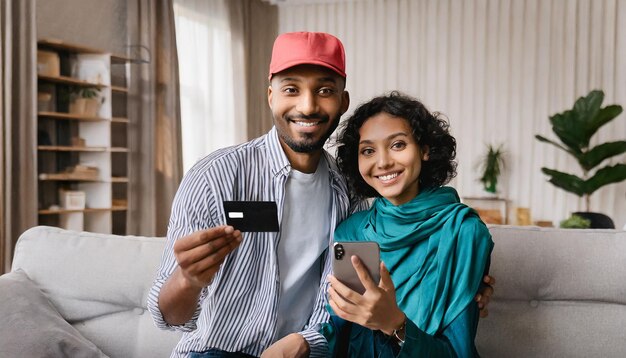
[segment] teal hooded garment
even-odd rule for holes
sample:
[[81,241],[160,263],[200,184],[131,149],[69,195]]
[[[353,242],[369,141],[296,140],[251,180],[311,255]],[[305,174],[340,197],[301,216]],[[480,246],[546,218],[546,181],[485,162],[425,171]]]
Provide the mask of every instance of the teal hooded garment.
[[[376,241],[381,248],[381,259],[390,271],[396,290],[396,296],[399,307],[416,327],[430,335],[440,334],[451,322],[469,306],[478,290],[488,262],[493,245],[488,229],[473,210],[460,202],[457,192],[452,187],[439,187],[422,191],[410,202],[396,206],[384,198],[377,198],[369,210],[357,213],[345,220],[335,231],[335,241]],[[327,325],[322,331],[328,339],[332,349],[335,331]]]

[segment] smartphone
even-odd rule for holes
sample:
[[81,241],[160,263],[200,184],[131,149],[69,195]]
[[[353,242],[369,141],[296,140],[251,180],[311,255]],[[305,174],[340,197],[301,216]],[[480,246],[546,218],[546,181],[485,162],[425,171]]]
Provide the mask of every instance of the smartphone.
[[355,242],[334,242],[333,247],[332,266],[333,274],[338,280],[359,294],[363,294],[365,290],[351,261],[351,256],[356,255],[368,270],[373,281],[378,285],[380,278],[380,253],[379,246],[376,242],[368,241],[359,241]]
[[233,226],[234,228],[243,232],[279,232],[279,227],[277,209],[276,203],[272,201],[224,201],[223,204],[227,225]]

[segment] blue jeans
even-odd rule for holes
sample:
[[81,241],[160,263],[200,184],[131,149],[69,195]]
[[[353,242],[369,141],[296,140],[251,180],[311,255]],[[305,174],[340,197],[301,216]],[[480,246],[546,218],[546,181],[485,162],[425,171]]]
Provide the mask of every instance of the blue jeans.
[[218,349],[213,348],[203,352],[190,352],[189,357],[192,358],[255,358],[254,356],[243,353],[237,352],[229,352]]

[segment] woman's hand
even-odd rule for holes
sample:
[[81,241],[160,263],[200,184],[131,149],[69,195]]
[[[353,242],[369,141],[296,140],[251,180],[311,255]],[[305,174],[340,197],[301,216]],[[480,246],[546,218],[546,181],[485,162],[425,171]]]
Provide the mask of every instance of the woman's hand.
[[357,256],[352,256],[351,261],[366,291],[361,295],[347,287],[333,276],[329,275],[330,286],[328,290],[329,296],[329,303],[336,315],[343,319],[356,323],[364,327],[374,330],[380,330],[387,335],[391,335],[393,331],[401,327],[405,320],[405,315],[398,307],[396,299],[395,288],[389,272],[384,263],[380,263],[380,272],[381,278],[378,285],[373,281],[366,269]]
[[488,316],[488,309],[487,307],[490,301],[490,297],[491,297],[494,291],[493,287],[496,282],[494,277],[487,275],[485,275],[483,279],[484,286],[480,289],[478,293],[475,297],[475,300],[478,304],[481,319]]

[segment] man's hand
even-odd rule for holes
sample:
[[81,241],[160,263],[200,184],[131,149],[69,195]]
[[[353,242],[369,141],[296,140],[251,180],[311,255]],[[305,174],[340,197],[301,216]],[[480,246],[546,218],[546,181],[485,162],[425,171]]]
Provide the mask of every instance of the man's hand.
[[390,336],[394,330],[402,326],[406,316],[397,306],[395,288],[389,272],[385,265],[381,261],[380,268],[381,279],[378,284],[373,281],[364,265],[356,256],[351,256],[352,263],[366,291],[361,295],[347,287],[333,276],[329,276],[330,286],[328,290],[329,296],[329,304],[337,316],[373,330],[380,330]]
[[182,325],[189,321],[196,310],[198,299],[203,288],[210,284],[228,254],[238,247],[242,239],[241,232],[230,226],[221,226],[195,232],[179,239],[174,244],[173,251],[179,266],[164,284],[159,294],[158,305],[165,321],[171,325]]
[[274,343],[262,353],[261,358],[293,358],[308,357],[310,352],[310,348],[307,341],[300,334],[292,333]]
[[230,226],[222,226],[195,232],[180,239],[175,242],[173,250],[182,275],[189,286],[202,289],[210,284],[228,254],[238,247],[242,239],[241,232]]
[[487,275],[483,278],[484,285],[485,284],[475,297],[475,300],[478,304],[481,319],[488,316],[488,309],[487,307],[490,301],[490,297],[491,297],[494,291],[493,287],[496,282],[494,277]]

